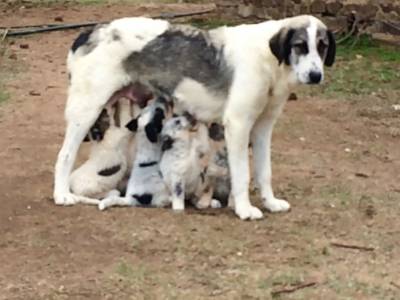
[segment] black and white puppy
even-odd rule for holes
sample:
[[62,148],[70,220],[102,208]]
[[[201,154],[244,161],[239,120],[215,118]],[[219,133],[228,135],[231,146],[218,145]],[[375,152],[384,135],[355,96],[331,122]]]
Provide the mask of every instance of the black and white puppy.
[[213,191],[207,173],[210,155],[210,148],[208,134],[208,130],[205,124],[196,121],[193,117],[188,114],[171,118],[165,124],[161,136],[163,153],[160,165],[160,170],[171,195],[172,208],[175,210],[184,210],[185,200],[189,200],[196,207],[200,209],[210,207],[217,208],[221,206],[219,201],[212,199]]
[[164,120],[170,113],[169,105],[166,99],[159,97],[143,109],[139,117],[127,124],[127,128],[136,133],[136,155],[132,170],[128,181],[127,190],[124,197],[114,194],[102,200],[98,206],[101,211],[111,206],[142,206],[163,207],[170,204],[168,191],[161,176],[159,163],[160,163],[162,153],[161,149],[160,134],[162,130]]

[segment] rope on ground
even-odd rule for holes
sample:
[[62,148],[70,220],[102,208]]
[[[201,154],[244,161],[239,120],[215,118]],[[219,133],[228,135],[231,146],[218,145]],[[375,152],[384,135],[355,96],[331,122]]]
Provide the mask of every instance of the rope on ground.
[[[4,37],[19,36],[27,35],[46,32],[73,29],[87,27],[92,27],[97,25],[109,23],[110,22],[87,22],[89,23],[65,24],[47,24],[28,26],[2,27],[0,27],[0,31],[1,29],[5,31]],[[151,18],[166,19],[174,19],[183,17],[187,17],[206,14],[213,12],[215,8],[200,11],[184,13],[163,13],[159,15],[155,16],[151,16]],[[31,28],[26,30],[25,28]]]

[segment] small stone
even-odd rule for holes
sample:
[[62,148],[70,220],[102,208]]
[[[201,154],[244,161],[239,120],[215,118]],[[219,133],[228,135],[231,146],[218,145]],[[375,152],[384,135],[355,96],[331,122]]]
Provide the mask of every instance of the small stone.
[[21,44],[18,46],[22,49],[29,49],[29,44]]
[[54,21],[59,22],[63,22],[64,21],[62,16],[58,16],[54,18]]

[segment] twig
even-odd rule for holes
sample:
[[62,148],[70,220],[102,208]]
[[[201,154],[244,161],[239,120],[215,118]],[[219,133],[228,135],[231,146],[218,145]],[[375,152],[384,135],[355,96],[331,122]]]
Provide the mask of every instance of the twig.
[[355,19],[352,25],[352,27],[350,31],[342,38],[337,41],[337,44],[341,44],[342,43],[348,39],[353,35],[357,28],[358,22],[359,24],[359,20],[356,15],[355,18]]
[[355,245],[344,244],[335,242],[331,242],[331,245],[335,247],[351,249],[354,249],[366,251],[373,251],[376,250],[372,247],[368,247]]
[[8,29],[5,29],[1,39],[1,41],[4,41],[5,37],[6,38],[8,31]]
[[[73,29],[85,27],[91,27],[96,25],[110,23],[108,22],[88,22],[90,23],[67,24],[47,24],[31,26],[25,26],[9,27],[10,30],[7,32],[6,36],[19,36],[32,34],[46,32]],[[151,18],[172,19],[197,15],[201,15],[210,13],[215,10],[213,9],[209,9],[201,11],[184,13],[163,13],[159,15],[155,16],[151,16]],[[31,28],[34,27],[33,29],[23,30],[17,30],[20,28]]]
[[400,289],[400,285],[392,281],[391,280],[390,284],[395,287],[399,289]]
[[280,290],[271,291],[271,295],[274,296],[275,296],[286,293],[292,293],[298,290],[303,289],[309,287],[315,286],[318,283],[316,282],[308,282],[310,283],[306,283],[302,284],[289,288],[280,289]]

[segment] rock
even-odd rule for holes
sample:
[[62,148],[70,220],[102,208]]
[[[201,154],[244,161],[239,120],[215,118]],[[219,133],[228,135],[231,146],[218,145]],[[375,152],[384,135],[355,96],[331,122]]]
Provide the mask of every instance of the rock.
[[240,17],[247,18],[251,16],[254,16],[254,9],[255,11],[254,5],[250,4],[248,4],[250,5],[240,4],[238,8],[238,14]]
[[314,0],[311,4],[310,8],[311,12],[311,13],[316,14],[320,14],[324,13],[326,8],[325,1],[319,0]]
[[369,20],[375,17],[379,9],[378,7],[370,3],[369,1],[365,0],[348,0],[343,2],[343,7],[340,12],[343,15],[348,16],[352,14],[352,12],[355,12],[359,19],[362,20]]
[[332,16],[336,16],[342,7],[343,7],[342,3],[336,0],[331,0],[326,3],[326,13]]
[[64,20],[62,16],[58,16],[54,18],[54,21],[59,22],[63,22]]
[[18,46],[22,49],[29,49],[29,44],[21,44]]

